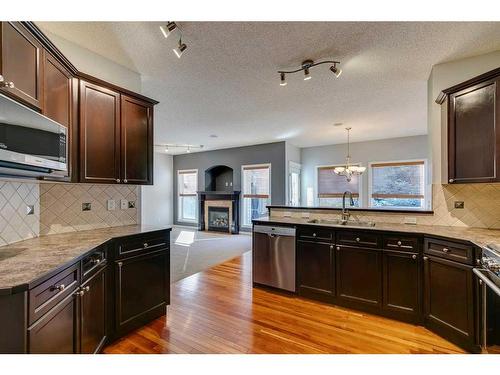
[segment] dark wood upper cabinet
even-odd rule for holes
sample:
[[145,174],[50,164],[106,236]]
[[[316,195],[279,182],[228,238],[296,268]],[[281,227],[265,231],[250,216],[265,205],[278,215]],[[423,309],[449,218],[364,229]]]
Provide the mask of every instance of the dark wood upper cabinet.
[[95,84],[80,80],[80,121],[79,125],[80,163],[80,182],[121,183],[120,166],[120,94],[114,91]]
[[497,69],[443,91],[437,101],[442,104],[447,98],[448,144],[448,183],[464,183],[495,182],[500,181],[500,69]]
[[383,301],[382,306],[386,313],[399,319],[414,322],[418,322],[420,318],[420,308],[421,304],[420,291],[420,286],[419,257],[417,253],[412,253],[401,251],[390,251],[384,250],[383,255]]
[[149,103],[122,94],[121,99],[121,150],[122,172],[123,183],[136,184],[153,184],[153,106]]
[[38,109],[41,107],[42,85],[42,76],[43,72],[41,68],[42,49],[41,45],[20,23],[14,22],[1,22],[0,31],[0,74],[3,78],[3,82],[0,82],[0,90],[8,95],[21,100],[22,102]]
[[336,259],[336,270],[337,300],[353,306],[359,305],[367,307],[381,307],[382,301],[382,250],[349,246],[337,246]]
[[331,301],[335,294],[334,253],[334,246],[330,243],[318,242],[313,240],[309,241],[299,240],[297,243],[297,287],[299,295],[327,302]]
[[424,256],[424,317],[426,325],[434,331],[459,345],[473,350],[476,341],[475,330],[474,303],[474,290],[472,266],[465,265],[452,261],[432,256]]

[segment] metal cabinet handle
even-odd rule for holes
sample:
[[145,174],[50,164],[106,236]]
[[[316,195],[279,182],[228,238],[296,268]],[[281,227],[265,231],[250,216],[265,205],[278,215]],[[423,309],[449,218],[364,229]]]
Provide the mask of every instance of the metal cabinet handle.
[[121,268],[123,266],[123,262],[118,262],[118,266]]
[[480,278],[479,280],[479,284],[482,285],[483,283],[483,282]]
[[415,255],[412,255],[412,259],[415,259],[413,260],[417,259],[417,255],[413,254]]
[[316,237],[318,235],[315,233],[313,233],[313,237]]
[[98,264],[102,261],[98,258],[96,258],[92,260],[92,263],[97,265]]
[[424,256],[423,259],[424,261],[428,261],[428,257]]
[[358,236],[356,239],[356,242],[360,242],[361,240]]
[[445,253],[448,253],[449,251],[449,249],[448,248],[444,248],[441,250]]
[[60,285],[55,286],[54,285],[52,289],[54,290],[58,290],[60,292],[64,290],[65,289],[65,285],[64,284],[60,284]]
[[78,296],[80,297],[84,295],[85,293],[83,290],[79,290],[75,292],[74,295]]
[[453,183],[454,181],[454,179],[449,179],[449,183]]
[[330,245],[330,249],[333,250],[334,246],[332,245]]
[[402,244],[401,240],[400,242],[399,240],[397,243],[398,246],[401,246]]
[[15,88],[15,86],[13,82],[9,82],[5,81],[4,77],[1,74],[0,76],[0,87],[11,88]]
[[90,290],[90,286],[86,286],[84,289],[85,292],[89,292]]
[[123,182],[126,183],[129,181],[126,179],[124,179]]
[[120,179],[116,179],[116,182],[119,183],[120,183]]
[[143,244],[144,248],[146,248],[150,245],[146,242]]
[[340,246],[337,246],[336,249],[338,251],[340,251]]

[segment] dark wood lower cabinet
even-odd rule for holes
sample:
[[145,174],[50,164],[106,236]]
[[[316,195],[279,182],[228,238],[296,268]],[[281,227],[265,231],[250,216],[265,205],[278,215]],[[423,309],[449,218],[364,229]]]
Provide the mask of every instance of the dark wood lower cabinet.
[[473,267],[433,256],[424,256],[424,317],[426,325],[432,330],[453,342],[472,351],[477,351],[475,328],[474,296]]
[[107,271],[104,267],[82,285],[83,294],[81,297],[81,341],[80,353],[90,354],[99,352],[104,344],[107,337],[107,304],[108,300],[106,294],[106,281]]
[[146,322],[154,318],[165,314],[168,297],[169,281],[169,274],[167,271],[169,267],[168,253],[165,249],[117,261],[115,265],[115,329],[118,334],[123,334],[142,325]]
[[383,295],[382,308],[386,314],[402,320],[414,322],[419,322],[421,317],[420,278],[420,258],[418,254],[398,251],[383,251]]
[[378,249],[372,249],[359,247],[343,246],[336,246],[336,273],[337,295],[337,301],[353,307],[359,305],[369,308],[379,308],[382,303],[382,251]]
[[71,294],[62,301],[48,313],[29,328],[28,329],[28,352],[32,354],[69,354],[78,352],[78,304],[76,294]]
[[332,244],[320,242],[299,240],[297,243],[297,282],[299,295],[319,300],[328,302],[332,300],[334,296],[335,287],[334,266],[334,247]]

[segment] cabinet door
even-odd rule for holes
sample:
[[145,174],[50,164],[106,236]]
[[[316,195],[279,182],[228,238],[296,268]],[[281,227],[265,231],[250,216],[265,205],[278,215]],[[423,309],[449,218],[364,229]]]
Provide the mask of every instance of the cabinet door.
[[424,316],[427,326],[449,340],[467,348],[475,343],[474,326],[474,299],[472,267],[451,261],[431,256],[424,256]]
[[418,321],[420,316],[420,304],[419,261],[417,253],[413,253],[390,251],[384,251],[383,256],[383,309],[390,315],[403,320]]
[[116,330],[120,335],[143,324],[154,318],[165,314],[165,310],[168,297],[169,280],[167,280],[169,264],[167,250],[161,250],[156,252],[143,255],[122,260],[116,262],[115,271],[115,280],[116,284],[115,289],[115,318]]
[[335,292],[334,261],[334,254],[333,245],[314,241],[309,241],[299,240],[297,243],[297,267],[298,289],[299,295],[328,302],[332,300]]
[[152,105],[134,98],[123,95],[121,97],[121,145],[122,175],[124,183],[137,184],[153,184],[153,109]]
[[500,181],[500,105],[499,79],[493,79],[450,95],[449,102],[449,143],[448,147],[449,159],[449,182],[489,182]]
[[106,323],[107,306],[106,289],[106,270],[104,267],[82,285],[81,308],[81,353],[90,354],[99,352],[105,342],[107,330]]
[[120,94],[106,88],[83,81],[80,81],[80,176],[81,182],[90,182],[115,183],[120,182]]
[[370,307],[380,307],[382,300],[382,270],[381,251],[377,249],[371,249],[358,247],[344,246],[337,246],[336,262],[337,292],[337,299],[353,306],[358,305]]
[[78,314],[76,295],[72,294],[57,305],[28,329],[29,354],[66,354],[77,353],[78,349],[78,334],[77,330]]
[[0,49],[0,75],[2,75],[5,82],[11,82],[14,87],[4,87],[0,89],[34,107],[40,108],[42,91],[41,90],[42,76],[41,62],[42,46],[18,23],[2,22],[0,32],[1,36]]

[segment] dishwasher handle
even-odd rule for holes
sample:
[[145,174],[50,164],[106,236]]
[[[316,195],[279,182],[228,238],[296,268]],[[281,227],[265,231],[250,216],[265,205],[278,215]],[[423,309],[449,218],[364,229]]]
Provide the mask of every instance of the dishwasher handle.
[[483,273],[488,272],[490,272],[488,270],[484,269],[473,268],[473,271],[480,280],[482,281],[490,288],[499,296],[500,296],[500,288]]
[[254,225],[253,230],[254,233],[260,233],[269,235],[271,237],[284,236],[288,236],[295,237],[296,232],[295,228],[291,227],[270,226],[262,225]]

